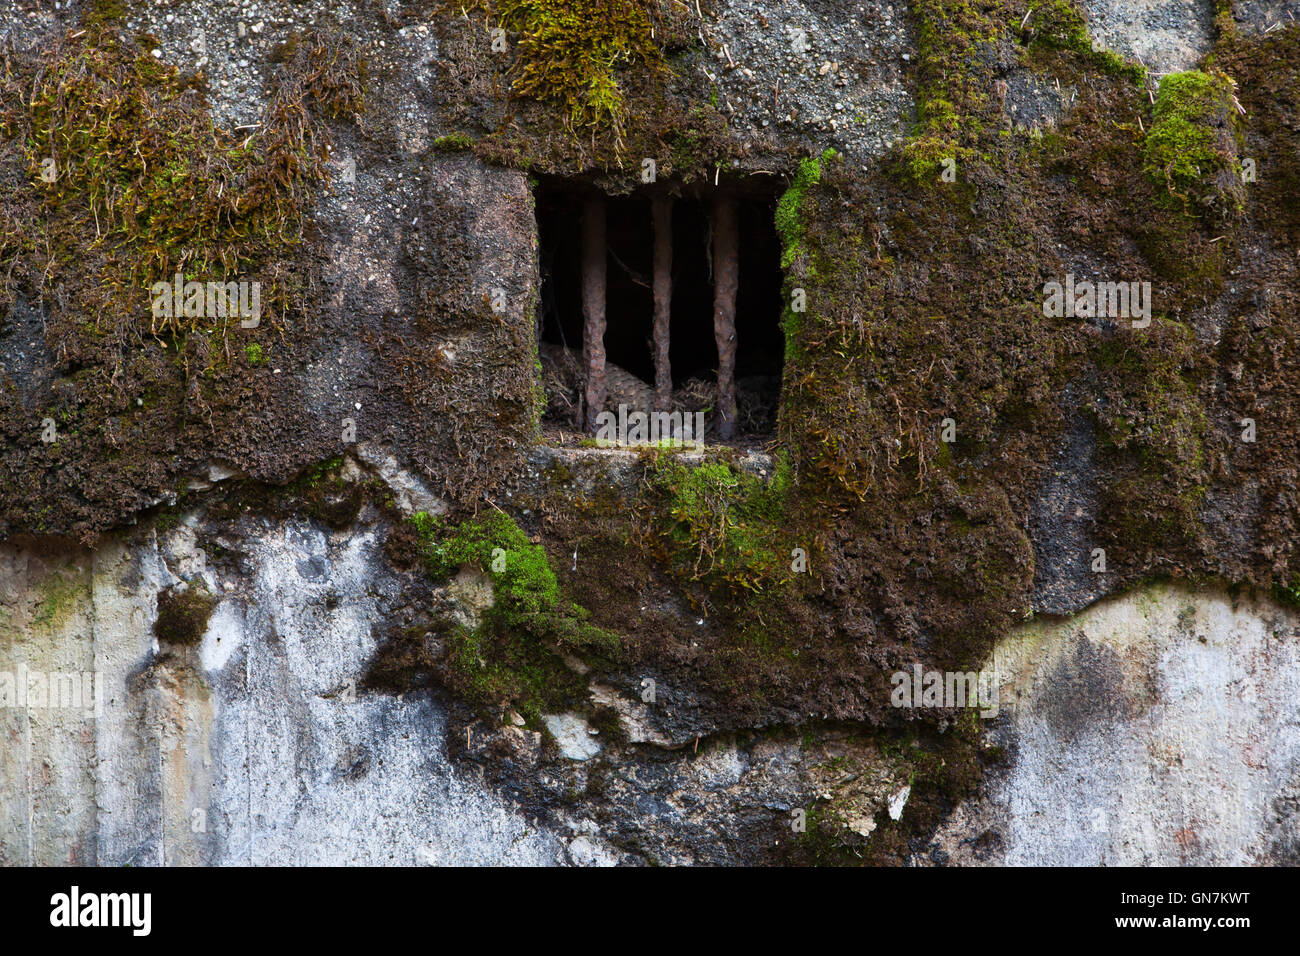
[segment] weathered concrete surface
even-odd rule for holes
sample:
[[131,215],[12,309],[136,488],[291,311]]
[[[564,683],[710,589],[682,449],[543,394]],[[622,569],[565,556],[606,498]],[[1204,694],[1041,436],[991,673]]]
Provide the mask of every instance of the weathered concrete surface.
[[1175,72],[1193,69],[1210,48],[1214,38],[1214,6],[1211,0],[1088,0],[1084,5],[1090,20],[1090,34],[1107,48],[1130,59],[1136,59],[1157,73]]
[[712,57],[701,59],[698,68],[719,94],[719,105],[736,133],[758,143],[777,138],[799,142],[810,153],[832,146],[857,163],[867,163],[905,135],[914,102],[904,72],[916,55],[909,14],[902,3],[872,2],[730,0],[709,5],[710,15],[702,31]]
[[[7,864],[510,864],[727,863],[781,850],[794,809],[822,807],[861,839],[907,814],[907,775],[848,728],[720,736],[691,744],[637,730],[637,703],[598,683],[592,697],[619,714],[628,743],[614,746],[577,716],[554,720],[562,739],[553,754],[537,733],[512,725],[474,729],[470,759],[451,760],[447,712],[426,692],[397,698],[356,689],[375,648],[374,632],[400,599],[401,584],[379,554],[377,528],[366,519],[349,531],[331,533],[307,521],[248,518],[244,536],[223,536],[219,561],[200,520],[170,530],[110,541],[96,551],[9,545],[0,550],[0,673],[97,671],[103,683],[98,708],[0,708],[0,862]],[[914,862],[943,859],[955,864],[1285,864],[1300,861],[1300,615],[1271,603],[1160,586],[1097,604],[1072,619],[1035,621],[1002,641],[990,666],[999,673],[1001,717],[988,723],[988,743],[1005,748],[1007,761],[988,775],[980,797],[959,805]],[[202,638],[195,647],[160,648],[152,633],[158,592],[185,579],[219,598]],[[529,799],[550,809],[549,823],[530,820]],[[513,770],[503,778],[494,763],[504,751]]]
[[1233,18],[1237,25],[1238,31],[1246,35],[1273,32],[1286,23],[1300,19],[1300,0],[1246,0],[1233,4]]
[[1007,768],[988,777],[985,795],[956,811],[936,840],[957,863],[1000,863],[1036,865],[1223,865],[1296,864],[1300,824],[1295,796],[1300,775],[1300,615],[1269,602],[1161,586],[1101,603],[1075,618],[1023,627],[999,645],[993,663],[1001,683],[1002,714],[990,734],[1010,754]]
[[[367,530],[334,537],[306,523],[266,524],[260,537],[243,542],[249,575],[232,582],[213,570],[185,525],[130,550],[115,542],[94,553],[71,552],[43,557],[8,545],[0,553],[0,671],[100,671],[106,690],[100,717],[87,720],[79,710],[32,707],[0,709],[0,862],[8,864],[406,864],[555,863],[562,846],[480,785],[454,771],[444,753],[445,716],[428,696],[415,700],[357,693],[356,682],[375,648],[371,631],[393,589]],[[165,651],[152,636],[158,590],[182,578],[206,584],[220,599],[199,647]]]

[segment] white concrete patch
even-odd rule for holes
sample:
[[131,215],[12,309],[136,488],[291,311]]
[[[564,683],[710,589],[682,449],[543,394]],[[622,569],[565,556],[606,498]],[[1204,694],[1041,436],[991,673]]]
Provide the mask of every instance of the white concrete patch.
[[234,653],[241,645],[244,635],[245,622],[240,608],[234,601],[226,601],[217,606],[209,619],[208,626],[200,647],[200,661],[204,670],[209,672],[223,670]]
[[911,786],[906,786],[890,797],[888,805],[888,812],[891,819],[895,821],[900,820],[907,801],[910,795]]
[[1016,865],[1246,865],[1285,862],[1300,824],[1285,797],[1300,783],[1300,615],[1265,600],[1233,600],[1224,592],[1196,593],[1169,587],[1159,587],[1102,602],[1070,620],[1030,625],[1004,640],[994,656],[1006,713],[991,732],[1013,758],[1009,769],[989,780],[990,797],[956,813],[939,838],[962,863],[960,840],[984,829],[1000,837],[999,860]]
[[447,511],[447,503],[431,493],[424,482],[409,472],[399,467],[397,460],[388,450],[363,443],[356,447],[357,456],[378,474],[393,494],[397,506],[405,513],[426,512],[430,514],[441,514]]
[[576,761],[586,761],[600,752],[601,745],[590,732],[591,729],[585,719],[579,715],[567,713],[559,715],[543,715],[543,721],[557,744],[561,753],[565,758]]
[[651,721],[648,707],[641,701],[628,699],[612,687],[598,683],[594,683],[590,686],[589,695],[593,704],[614,710],[618,716],[621,729],[631,743],[650,743],[660,747],[669,748],[682,745],[682,741],[676,741],[656,728]]
[[569,861],[577,866],[608,867],[616,866],[619,858],[617,852],[606,846],[603,842],[588,835],[580,835],[570,842],[567,849]]
[[[382,598],[396,593],[372,532],[335,539],[306,522],[287,522],[246,538],[251,572],[215,610],[200,646],[159,655],[152,633],[157,592],[178,579],[168,559],[196,573],[206,564],[192,532],[171,533],[160,553],[152,536],[128,549],[116,541],[66,559],[66,586],[50,601],[51,577],[33,554],[0,544],[0,651],[14,640],[4,622],[23,614],[20,630],[32,633],[27,608],[50,607],[48,633],[40,641],[60,667],[103,670],[106,689],[103,716],[93,721],[67,715],[0,711],[0,735],[21,745],[0,747],[0,863],[122,865],[557,864],[569,859],[567,839],[539,828],[473,778],[463,778],[445,757],[446,716],[430,697],[369,695],[357,687],[375,646],[374,628],[383,618]],[[28,665],[45,667],[46,657],[30,656]]]

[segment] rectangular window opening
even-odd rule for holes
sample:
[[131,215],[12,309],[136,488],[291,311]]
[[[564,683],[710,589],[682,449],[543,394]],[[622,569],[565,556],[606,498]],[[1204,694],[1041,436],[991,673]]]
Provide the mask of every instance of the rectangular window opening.
[[[592,417],[585,417],[589,373],[584,358],[584,254],[591,239],[584,224],[589,214],[603,222],[605,395],[601,410],[655,411],[704,412],[707,442],[750,445],[769,441],[775,433],[784,355],[781,290],[780,245],[774,226],[776,184],[714,190],[676,196],[660,191],[610,197],[584,183],[548,177],[538,184],[535,195],[541,278],[537,330],[547,408],[543,423],[549,439],[563,442],[592,432]],[[726,241],[714,248],[715,230],[734,229],[734,415],[728,437],[719,396],[719,355],[715,317],[718,256]],[[656,393],[655,271],[656,203],[670,215],[671,292],[668,328],[668,366],[672,391]]]

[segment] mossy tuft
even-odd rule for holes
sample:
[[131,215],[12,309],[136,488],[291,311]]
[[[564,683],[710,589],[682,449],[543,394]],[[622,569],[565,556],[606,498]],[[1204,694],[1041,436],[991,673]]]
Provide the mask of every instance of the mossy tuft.
[[1225,75],[1195,70],[1163,76],[1155,100],[1152,124],[1143,141],[1143,170],[1153,182],[1164,189],[1166,200],[1190,210],[1235,215],[1242,210],[1244,193],[1237,153],[1241,135],[1233,81]]
[[533,543],[507,514],[494,512],[453,525],[444,518],[420,512],[410,520],[421,539],[425,566],[432,580],[443,582],[466,566],[489,577],[494,600],[477,627],[455,626],[451,629],[445,678],[452,688],[479,706],[510,703],[528,718],[535,719],[544,711],[572,706],[581,694],[583,683],[565,661],[567,655],[607,657],[618,653],[619,638],[589,624],[587,610],[564,599],[543,547]]
[[662,57],[652,35],[650,14],[639,0],[479,0],[473,5],[485,10],[507,29],[518,36],[516,70],[513,87],[518,94],[561,104],[572,128],[611,126],[620,141],[627,116],[624,94],[615,72],[618,67],[635,63],[654,69],[661,65]]
[[834,149],[828,149],[819,157],[809,157],[801,160],[791,184],[779,199],[775,214],[775,225],[782,242],[782,268],[788,268],[805,250],[803,241],[804,231],[800,209],[806,191],[812,186],[820,182],[823,162],[834,158],[838,155]]
[[655,455],[649,472],[650,485],[661,497],[666,515],[660,534],[668,546],[676,571],[685,579],[716,588],[760,592],[790,580],[790,551],[784,530],[792,474],[785,456],[781,456],[771,480],[765,481],[722,460],[693,466],[682,463],[670,454]]
[[153,630],[160,643],[164,645],[194,646],[201,642],[211,615],[217,603],[215,597],[199,584],[192,583],[185,587],[167,588],[160,592],[158,598],[158,614]]

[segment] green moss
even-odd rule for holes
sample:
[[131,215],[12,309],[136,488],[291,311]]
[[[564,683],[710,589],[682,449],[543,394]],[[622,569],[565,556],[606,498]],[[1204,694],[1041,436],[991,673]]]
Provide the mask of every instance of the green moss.
[[518,50],[513,87],[518,94],[562,104],[571,128],[611,126],[620,140],[627,116],[624,94],[615,73],[620,66],[636,63],[654,68],[661,64],[661,55],[652,38],[651,19],[645,6],[636,0],[477,0],[474,6],[484,9],[506,28],[519,36],[515,42]]
[[263,323],[272,325],[283,315],[301,283],[282,263],[302,239],[309,185],[322,178],[324,149],[304,108],[303,97],[314,97],[328,112],[342,108],[331,76],[345,85],[358,83],[340,61],[348,56],[318,41],[307,45],[285,81],[274,86],[267,122],[251,133],[218,128],[207,110],[196,81],[89,15],[86,28],[62,45],[36,77],[21,108],[15,103],[0,113],[0,133],[21,138],[26,154],[29,195],[5,196],[8,212],[16,213],[22,228],[0,243],[0,266],[7,275],[27,275],[40,297],[67,304],[54,315],[70,359],[86,365],[121,357],[145,336],[178,337],[193,332],[225,332],[231,317],[155,315],[151,285],[181,275],[185,281],[258,281]]
[[[174,70],[162,67],[145,54],[130,63],[117,56],[116,43],[106,35],[101,42],[56,65],[32,98],[29,150],[33,179],[39,182],[39,166],[44,157],[57,156],[58,179],[44,189],[46,207],[56,224],[65,211],[96,224],[104,253],[116,265],[106,277],[120,301],[139,302],[151,284],[180,272],[186,279],[209,280],[253,273],[259,260],[257,242],[245,241],[252,234],[263,240],[285,227],[286,208],[272,203],[237,211],[245,182],[260,161],[256,153],[224,140],[206,116],[184,115],[184,91]],[[154,332],[198,327],[196,323],[166,316],[149,323]],[[208,189],[215,179],[228,195],[215,202]],[[150,118],[171,120],[151,129]]]
[[667,544],[676,570],[686,579],[726,590],[763,591],[790,580],[790,548],[785,532],[791,474],[787,459],[782,455],[770,480],[766,482],[721,460],[694,466],[681,463],[673,455],[654,455],[649,474],[651,488],[661,496],[667,518],[659,533]]
[[369,63],[361,54],[354,38],[337,30],[326,33],[294,34],[306,50],[306,63],[304,69],[304,87],[310,94],[322,114],[332,120],[354,119],[366,111],[365,92]]
[[1241,209],[1240,182],[1241,171],[1236,155],[1236,144],[1240,134],[1233,94],[1234,83],[1224,74],[1193,71],[1165,75],[1161,80],[1155,100],[1152,123],[1143,141],[1143,170],[1152,181],[1165,190],[1166,198],[1186,207],[1207,204],[1207,194],[1225,196],[1235,212]]
[[1066,0],[1040,0],[1030,4],[1027,24],[1031,29],[1035,41],[1054,47],[1081,52],[1089,52],[1091,47],[1085,20],[1080,12]]
[[438,137],[433,141],[433,147],[436,151],[445,152],[454,152],[471,150],[475,141],[468,135],[457,132]]
[[123,19],[126,14],[126,4],[121,0],[91,0],[83,16],[83,20],[89,27],[108,23],[114,23]]
[[167,532],[177,527],[180,523],[183,516],[183,511],[179,504],[160,508],[156,517],[154,526],[157,532]]
[[619,638],[589,624],[587,610],[564,599],[543,547],[533,543],[510,517],[497,511],[454,525],[441,517],[420,513],[410,519],[421,540],[426,569],[434,581],[445,581],[463,567],[473,567],[492,581],[493,603],[474,630],[458,625],[450,635],[448,678],[454,689],[480,706],[510,702],[529,718],[534,718],[544,710],[570,706],[580,699],[582,683],[564,661],[566,655],[605,657],[618,653]]
[[1293,576],[1288,583],[1276,583],[1273,587],[1273,595],[1275,600],[1287,606],[1300,608],[1300,576]]
[[1236,22],[1233,16],[1233,7],[1232,0],[1214,0],[1215,18],[1216,31],[1220,42],[1234,40],[1237,36]]
[[912,7],[916,22],[919,59],[918,124],[903,151],[903,168],[907,177],[916,183],[937,183],[942,162],[947,158],[962,164],[978,155],[977,141],[994,108],[987,85],[981,82],[977,63],[982,50],[991,51],[997,40],[1009,30],[1001,4],[979,5],[962,0],[922,0]]
[[336,456],[311,466],[279,493],[280,504],[291,513],[302,513],[323,523],[335,530],[341,530],[351,525],[366,501],[366,489],[362,484],[346,481],[341,477],[342,457]]
[[782,242],[782,268],[789,268],[796,258],[805,252],[804,241],[804,227],[801,217],[800,208],[806,191],[821,180],[822,162],[832,159],[838,155],[834,149],[828,149],[819,157],[809,157],[801,160],[791,184],[779,199],[775,213],[775,225]]
[[992,163],[999,151],[995,140],[1010,140],[1009,131],[1001,128],[1001,105],[994,96],[989,64],[999,61],[1014,33],[1020,36],[1019,55],[1032,67],[1059,73],[1060,60],[1067,60],[1067,70],[1097,72],[1141,82],[1146,70],[1102,49],[1094,49],[1081,11],[1067,0],[1032,0],[1027,14],[1023,6],[999,0],[977,3],[966,0],[920,0],[911,7],[917,22],[918,70],[918,123],[902,152],[901,172],[906,181],[936,186],[948,160],[961,169],[972,163]]
[[266,363],[267,359],[260,344],[256,343],[251,343],[246,345],[244,351],[246,358],[250,365],[261,365]]
[[1067,51],[1081,56],[1094,68],[1109,74],[1125,74],[1140,83],[1145,77],[1145,71],[1139,64],[1130,64],[1112,52],[1095,47],[1087,29],[1087,22],[1080,10],[1067,0],[1038,0],[1030,4],[1029,16],[1024,22],[1024,32],[1028,34],[1030,46]]
[[862,853],[844,839],[844,823],[827,804],[814,802],[805,808],[804,831],[795,836],[793,855],[798,862],[811,865],[844,867],[863,864]]
[[60,573],[56,573],[46,582],[41,585],[42,599],[37,612],[32,621],[32,626],[55,628],[64,622],[74,606],[79,595],[85,590],[84,586]]
[[[709,101],[707,89],[686,97],[677,77],[692,70],[699,35],[696,11],[687,4],[643,0],[474,0],[464,5],[450,0],[441,7],[451,20],[447,27],[481,50],[484,69],[502,71],[515,97],[510,120],[478,138],[473,152],[487,162],[554,175],[585,175],[600,168],[631,188],[639,182],[639,167],[627,159],[655,157],[659,177],[683,184],[715,179],[718,170],[728,168],[744,154],[723,113]],[[499,24],[507,29],[508,46],[488,54],[486,30]],[[487,17],[462,14],[471,7],[487,12]]]

